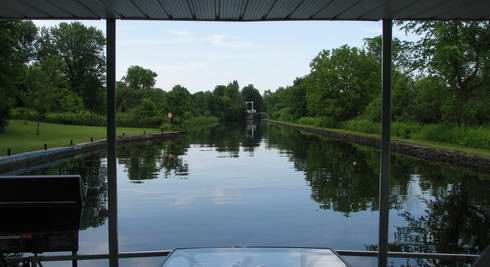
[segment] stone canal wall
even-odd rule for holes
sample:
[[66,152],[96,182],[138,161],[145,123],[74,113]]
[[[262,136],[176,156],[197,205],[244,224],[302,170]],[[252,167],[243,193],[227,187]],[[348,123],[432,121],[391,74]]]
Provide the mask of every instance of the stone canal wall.
[[[415,157],[420,159],[440,162],[444,163],[448,163],[455,166],[466,168],[470,168],[480,172],[490,173],[490,157],[468,154],[462,152],[439,149],[427,146],[408,143],[396,140],[392,140],[391,147],[391,151],[398,153]],[[322,128],[315,127],[270,120],[264,120],[270,124],[284,126],[294,128],[300,131],[317,135],[350,142],[380,148],[380,142],[379,137],[359,135],[334,131]]]
[[[52,148],[45,150],[41,150],[21,153],[9,156],[4,156],[0,157],[0,173],[8,172],[17,169],[25,168],[64,158],[70,156],[81,153],[104,149],[106,145],[106,139],[102,139],[91,142],[83,143],[65,147]],[[148,142],[154,140],[166,140],[178,138],[183,135],[183,132],[163,132],[165,133],[153,134],[147,134],[138,136],[126,137],[117,137],[117,144],[124,144],[144,142]]]

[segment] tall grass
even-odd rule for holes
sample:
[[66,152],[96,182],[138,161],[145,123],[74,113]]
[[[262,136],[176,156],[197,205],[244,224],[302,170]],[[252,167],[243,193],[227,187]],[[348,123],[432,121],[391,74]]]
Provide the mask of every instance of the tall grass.
[[303,117],[294,121],[295,123],[300,124],[309,125],[317,127],[332,128],[336,128],[340,124],[333,119],[329,117]]
[[[40,120],[43,122],[71,125],[98,126],[105,126],[108,118],[104,115],[85,111],[83,112],[74,113],[68,112],[48,113]],[[116,124],[121,127],[137,127],[158,128],[161,124],[164,119],[165,118],[156,116],[154,117],[143,118],[133,113],[122,113],[118,112],[116,116]],[[28,109],[18,108],[12,110],[11,119],[38,121],[37,120],[37,113]]]
[[[469,147],[490,149],[490,127],[478,126],[463,126],[443,124],[423,124],[404,122],[392,122],[391,135],[394,137],[416,140],[440,142],[454,144]],[[329,123],[336,127],[328,126],[321,118],[315,117],[304,117],[294,121],[299,124],[310,125],[319,127],[334,128],[338,128],[358,132],[372,134],[380,134],[380,124],[365,120],[359,119],[346,121],[341,123]]]

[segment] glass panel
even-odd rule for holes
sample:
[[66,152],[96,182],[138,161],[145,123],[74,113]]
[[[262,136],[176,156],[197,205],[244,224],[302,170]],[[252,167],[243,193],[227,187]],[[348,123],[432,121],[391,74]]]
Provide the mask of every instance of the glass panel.
[[316,249],[294,248],[202,248],[198,249],[177,249],[170,255],[162,267],[258,267],[278,266],[283,267],[346,267],[346,265],[331,249]]

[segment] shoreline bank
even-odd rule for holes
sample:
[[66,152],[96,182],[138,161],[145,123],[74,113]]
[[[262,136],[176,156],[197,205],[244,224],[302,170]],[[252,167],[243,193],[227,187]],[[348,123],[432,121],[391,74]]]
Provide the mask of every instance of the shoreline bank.
[[[474,170],[486,173],[490,173],[490,157],[481,156],[452,150],[432,147],[422,144],[409,143],[396,139],[392,139],[391,144],[391,148],[392,152],[398,153],[415,157],[420,159],[452,164],[452,165],[460,167],[474,169]],[[269,124],[293,128],[300,131],[321,136],[350,142],[379,148],[379,136],[343,131],[343,130],[336,131],[331,129],[315,127],[311,126],[271,120],[265,120],[265,122]]]
[[[51,149],[25,152],[8,156],[0,156],[0,174],[21,168],[28,168],[31,166],[40,164],[81,153],[102,149],[106,146],[106,139],[99,139],[92,142],[81,143],[70,146],[50,148]],[[168,140],[178,138],[182,136],[185,132],[179,131],[167,132],[155,134],[149,134],[127,137],[117,136],[117,144],[124,144],[142,142],[148,142],[154,140]]]

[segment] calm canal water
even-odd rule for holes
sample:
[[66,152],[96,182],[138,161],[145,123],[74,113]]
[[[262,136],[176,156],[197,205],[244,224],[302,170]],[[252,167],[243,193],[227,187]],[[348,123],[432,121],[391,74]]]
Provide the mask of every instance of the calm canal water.
[[[218,126],[190,133],[182,139],[149,144],[119,146],[118,151],[119,239],[121,251],[170,249],[177,247],[208,246],[314,246],[361,250],[376,249],[378,226],[378,163],[379,153],[376,149],[299,133],[292,129],[261,125],[247,126]],[[419,160],[399,155],[393,155],[391,190],[390,237],[391,249],[399,251],[454,252],[477,253],[490,243],[490,177],[467,170]],[[86,178],[88,186],[88,204],[82,211],[78,254],[107,252],[107,204],[106,165],[103,151],[24,173],[37,174],[79,174]],[[161,259],[147,260],[123,260],[124,265],[155,266]],[[376,260],[365,258],[347,258],[355,266],[375,266]],[[102,262],[84,262],[79,266],[104,266]],[[423,262],[429,266],[446,266],[447,263]],[[396,267],[408,262],[391,259]],[[412,260],[410,265],[423,264]]]

